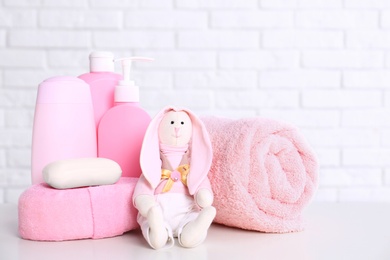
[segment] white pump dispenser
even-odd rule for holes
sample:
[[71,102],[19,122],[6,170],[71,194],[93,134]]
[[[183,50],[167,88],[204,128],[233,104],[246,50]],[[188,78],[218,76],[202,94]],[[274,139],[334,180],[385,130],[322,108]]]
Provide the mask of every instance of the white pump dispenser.
[[152,58],[142,57],[128,57],[126,58],[122,58],[114,60],[122,62],[122,68],[123,80],[120,80],[118,85],[115,88],[115,97],[114,95],[115,102],[139,102],[139,87],[135,85],[135,81],[131,79],[132,65],[133,61],[144,61],[149,62],[154,60]]

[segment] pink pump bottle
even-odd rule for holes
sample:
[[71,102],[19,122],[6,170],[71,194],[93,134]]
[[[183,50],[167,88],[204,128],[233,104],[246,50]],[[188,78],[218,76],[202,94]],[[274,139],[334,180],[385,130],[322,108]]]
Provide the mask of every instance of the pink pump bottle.
[[91,96],[88,84],[76,77],[53,77],[44,81],[39,85],[38,90],[35,110],[33,130],[31,171],[33,184],[44,182],[42,174],[43,168],[48,164],[54,161],[66,159],[89,157],[97,157],[96,131]]
[[90,89],[91,93],[93,106],[94,110],[95,124],[97,128],[102,117],[108,110],[114,106],[114,90],[116,85],[118,81],[122,79],[122,75],[114,73],[114,55],[110,52],[96,51],[89,54],[90,66],[90,73],[86,73],[79,76],[79,78],[83,80],[90,85]]
[[131,57],[117,60],[122,62],[124,79],[115,87],[115,103],[114,107],[107,111],[101,119],[98,129],[98,157],[108,158],[117,162],[122,167],[122,177],[138,177],[142,174],[139,161],[140,157],[140,152],[144,136],[151,119],[148,113],[139,106],[139,87],[135,85],[134,81],[130,80],[130,73],[132,61],[151,61],[152,59],[140,57]]

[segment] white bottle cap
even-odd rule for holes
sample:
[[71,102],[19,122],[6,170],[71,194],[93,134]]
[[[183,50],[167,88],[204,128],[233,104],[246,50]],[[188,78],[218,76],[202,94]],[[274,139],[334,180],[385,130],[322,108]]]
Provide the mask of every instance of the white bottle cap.
[[153,61],[153,59],[144,57],[130,57],[126,58],[117,59],[114,61],[121,61],[122,65],[123,80],[120,80],[118,84],[115,89],[115,102],[139,102],[139,87],[135,85],[135,82],[130,78],[131,74],[131,69],[133,60],[134,61]]
[[104,51],[93,51],[95,52],[90,53],[89,57],[90,61],[90,72],[114,72],[114,57],[113,53]]

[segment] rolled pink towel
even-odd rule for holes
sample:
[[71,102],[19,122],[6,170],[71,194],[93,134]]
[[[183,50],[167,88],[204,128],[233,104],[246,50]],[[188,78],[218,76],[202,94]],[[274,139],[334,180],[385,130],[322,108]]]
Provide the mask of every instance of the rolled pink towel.
[[59,190],[52,188],[45,184],[37,184],[30,187],[20,196],[18,205],[19,223],[19,233],[22,238],[26,239],[44,241],[55,241],[72,240],[90,238],[96,239],[117,236],[138,227],[136,220],[137,211],[132,204],[132,194],[138,178],[122,177],[116,184],[81,188]]
[[235,120],[212,117],[204,117],[202,119],[210,135],[213,147],[213,163],[209,175],[214,194],[214,205],[218,211],[214,222],[234,227],[265,232],[275,232],[280,233],[298,231],[303,230],[303,224],[301,213],[312,197],[317,187],[318,177],[318,163],[314,153],[298,130],[287,124],[264,118],[255,118]]

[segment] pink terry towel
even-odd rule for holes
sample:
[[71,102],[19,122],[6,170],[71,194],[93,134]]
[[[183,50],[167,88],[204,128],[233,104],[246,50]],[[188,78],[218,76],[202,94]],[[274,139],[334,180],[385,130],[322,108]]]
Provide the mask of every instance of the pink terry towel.
[[303,230],[303,224],[301,213],[312,197],[317,187],[318,177],[318,163],[314,153],[297,129],[287,124],[264,118],[256,118],[236,120],[211,117],[204,117],[202,119],[210,135],[213,147],[213,163],[209,175],[214,194],[214,205],[218,211],[214,222],[234,227],[251,230],[280,233],[298,231]]
[[45,184],[37,184],[30,187],[20,196],[18,205],[19,221],[19,234],[25,239],[44,241],[55,241],[72,240],[90,238],[94,239],[117,236],[138,227],[136,220],[137,211],[132,204],[132,195],[138,178],[122,177],[116,184],[100,186],[60,190],[55,189],[50,187]]

